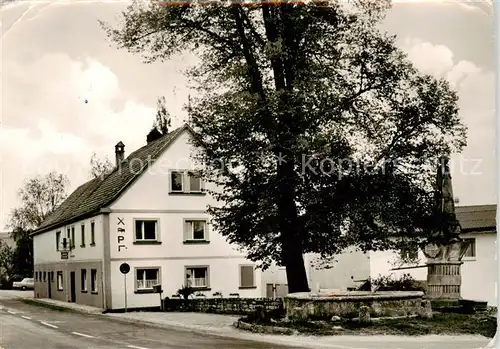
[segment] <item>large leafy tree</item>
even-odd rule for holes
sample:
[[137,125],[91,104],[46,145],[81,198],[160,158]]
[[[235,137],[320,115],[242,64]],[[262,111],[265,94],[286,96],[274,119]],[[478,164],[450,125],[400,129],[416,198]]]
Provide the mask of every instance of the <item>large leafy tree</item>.
[[64,201],[69,184],[69,181],[66,176],[55,172],[51,172],[43,176],[39,175],[29,179],[25,182],[23,187],[19,190],[18,194],[21,200],[21,205],[11,211],[8,221],[7,227],[11,232],[11,236],[16,243],[13,255],[15,269],[15,273],[24,276],[33,276],[33,244],[31,233]]
[[147,62],[168,59],[173,55],[190,51],[199,57],[199,63],[187,72],[200,89],[191,111],[191,123],[198,135],[195,143],[201,151],[197,155],[206,165],[202,175],[223,190],[212,193],[225,204],[210,208],[216,228],[231,242],[239,244],[252,260],[259,261],[264,268],[274,261],[285,266],[290,292],[308,291],[308,286],[302,253],[315,252],[326,258],[354,245],[364,250],[396,248],[415,243],[435,230],[432,222],[435,161],[440,155],[460,151],[465,144],[466,130],[458,117],[457,96],[447,82],[418,72],[395,44],[396,38],[380,31],[378,26],[390,4],[381,0],[354,1],[318,1],[272,4],[264,2],[201,5],[194,3],[169,6],[134,4],[123,13],[123,22],[118,29],[103,25],[114,42],[133,53],[141,53]]

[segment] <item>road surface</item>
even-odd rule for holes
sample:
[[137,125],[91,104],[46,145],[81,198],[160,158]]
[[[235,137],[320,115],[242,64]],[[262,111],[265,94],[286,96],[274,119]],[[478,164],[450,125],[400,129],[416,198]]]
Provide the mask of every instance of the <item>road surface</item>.
[[6,349],[116,349],[196,349],[200,348],[241,349],[261,348],[270,349],[283,349],[292,347],[259,342],[199,334],[185,331],[152,328],[146,325],[124,323],[102,317],[98,315],[90,315],[50,310],[45,308],[25,304],[17,299],[8,299],[2,298],[0,302],[0,346]]
[[[327,344],[318,338],[287,336],[262,336],[243,333],[241,338],[213,336],[174,329],[163,329],[150,327],[144,324],[123,323],[103,316],[57,311],[26,304],[16,297],[19,293],[8,291],[0,291],[0,349],[147,349],[196,349],[200,348],[229,349],[270,349],[299,348],[305,345],[315,349],[477,349],[484,348],[489,341],[488,339],[468,336],[451,337],[437,336],[425,338],[420,337],[368,336],[336,336],[329,339]],[[29,296],[27,291],[22,297]]]

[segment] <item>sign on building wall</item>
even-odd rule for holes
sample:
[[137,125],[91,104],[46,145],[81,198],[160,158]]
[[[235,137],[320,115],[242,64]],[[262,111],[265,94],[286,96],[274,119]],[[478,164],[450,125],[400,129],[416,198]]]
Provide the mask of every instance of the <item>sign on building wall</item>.
[[122,249],[127,249],[127,247],[124,243],[125,239],[126,227],[125,228],[124,218],[117,217],[117,237],[118,249],[119,253]]

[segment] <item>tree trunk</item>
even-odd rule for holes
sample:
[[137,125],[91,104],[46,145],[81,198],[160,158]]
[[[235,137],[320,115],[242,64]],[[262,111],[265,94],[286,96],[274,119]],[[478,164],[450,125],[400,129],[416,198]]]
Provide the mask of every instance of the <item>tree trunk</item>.
[[310,291],[308,283],[306,271],[301,245],[290,239],[288,242],[282,244],[283,248],[283,253],[285,258],[286,272],[288,284],[288,293],[304,292],[308,292]]
[[309,289],[303,254],[301,230],[299,223],[297,208],[295,201],[295,191],[294,164],[292,160],[287,160],[286,162],[279,164],[277,176],[278,178],[278,190],[279,196],[278,200],[279,222],[281,236],[282,254],[282,258],[286,268],[289,293],[302,292],[309,292]]

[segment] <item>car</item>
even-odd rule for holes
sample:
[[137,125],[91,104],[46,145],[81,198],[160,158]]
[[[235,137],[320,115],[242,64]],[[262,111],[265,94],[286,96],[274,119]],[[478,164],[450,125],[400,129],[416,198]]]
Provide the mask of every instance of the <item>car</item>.
[[34,278],[25,278],[21,280],[23,281],[18,282],[14,282],[12,287],[14,288],[12,289],[18,289],[23,290],[34,289]]

